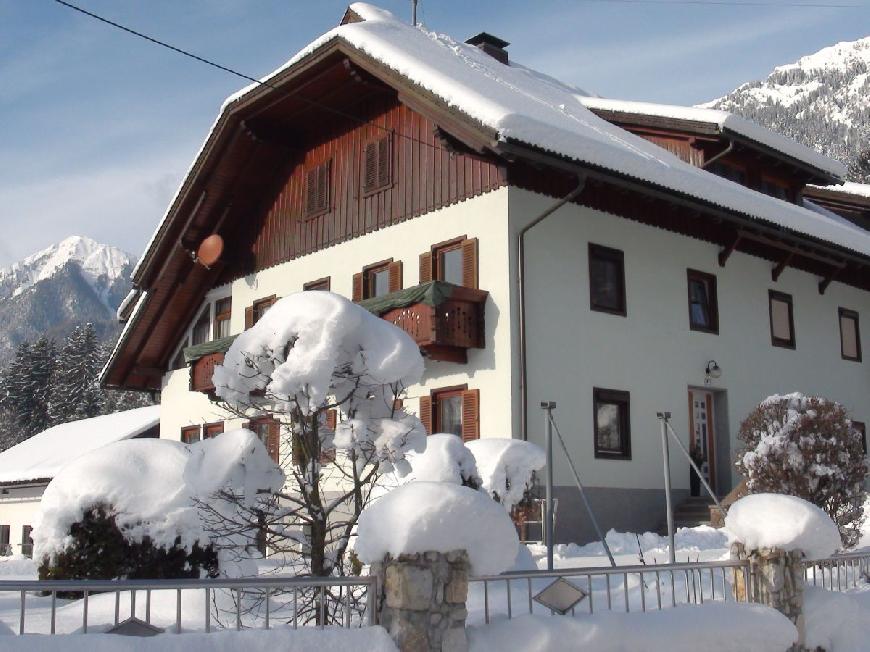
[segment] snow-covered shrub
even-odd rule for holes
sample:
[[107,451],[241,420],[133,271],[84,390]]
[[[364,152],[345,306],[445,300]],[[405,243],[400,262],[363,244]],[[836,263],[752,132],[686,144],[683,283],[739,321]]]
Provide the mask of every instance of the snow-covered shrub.
[[421,481],[446,482],[476,489],[480,488],[482,481],[477,468],[475,457],[460,437],[449,433],[437,433],[428,437],[426,448],[423,452],[409,454],[408,461],[411,466],[411,472],[403,479],[407,481]]
[[[276,492],[268,509],[240,507],[213,522],[216,531],[234,532],[241,526],[256,525],[276,565],[276,572],[319,576],[344,575],[356,570],[348,548],[359,514],[372,498],[382,474],[394,472],[401,477],[411,471],[406,455],[426,449],[426,433],[418,418],[404,410],[400,400],[407,386],[419,382],[424,364],[417,345],[407,333],[337,294],[310,290],[279,299],[250,329],[240,334],[227,352],[222,365],[216,367],[213,376],[217,401],[224,409],[245,418],[266,417],[274,428],[273,451],[288,480],[283,490]],[[297,595],[301,622],[321,622],[315,593],[302,591]],[[342,618],[342,612],[325,614],[327,622]]]
[[738,436],[746,445],[738,454],[735,461],[736,468],[746,479],[749,492],[787,494],[800,497],[823,509],[838,525],[844,546],[850,547],[857,543],[866,493],[864,486],[867,470],[860,432],[853,427],[844,406],[824,398],[793,393],[788,395],[769,397],[756,407],[742,423]]
[[236,507],[225,499],[225,493],[238,497],[239,502],[255,505],[264,492],[278,491],[285,479],[253,432],[239,429],[196,444],[187,445],[169,440],[145,439],[115,442],[74,459],[57,474],[44,492],[40,512],[33,534],[35,559],[39,561],[43,577],[184,577],[215,572],[218,565],[238,561],[238,548],[245,545],[244,531],[221,538],[209,530],[207,516]]
[[542,448],[531,442],[507,438],[485,438],[468,442],[466,445],[473,455],[482,480],[482,488],[508,511],[524,499],[531,487],[535,471],[540,470],[546,463],[546,455]]

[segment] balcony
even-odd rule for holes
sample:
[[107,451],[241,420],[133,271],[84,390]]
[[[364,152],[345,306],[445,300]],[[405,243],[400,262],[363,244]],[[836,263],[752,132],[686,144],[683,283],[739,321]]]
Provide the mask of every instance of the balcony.
[[467,349],[474,348],[484,348],[484,306],[489,292],[459,286],[439,281],[434,281],[372,299],[364,300],[360,304],[371,312],[394,324],[409,334],[420,347],[424,355],[433,360],[467,363]]
[[190,366],[190,390],[213,395],[215,389],[212,378],[214,369],[216,365],[222,364],[225,353],[235,339],[235,335],[188,347],[184,349],[185,362]]

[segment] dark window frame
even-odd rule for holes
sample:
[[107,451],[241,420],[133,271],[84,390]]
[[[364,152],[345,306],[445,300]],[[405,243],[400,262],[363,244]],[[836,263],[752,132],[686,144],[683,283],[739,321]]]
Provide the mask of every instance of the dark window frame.
[[[794,307],[792,295],[782,292],[774,290],[769,290],[769,319],[770,333],[772,346],[794,350],[796,349],[796,335],[794,321]],[[774,301],[778,301],[788,305],[788,311],[790,339],[779,338],[775,334],[773,312],[773,307]]]
[[462,261],[460,265],[460,276],[462,276],[462,271],[465,265],[464,254],[462,246],[467,237],[463,236],[458,238],[431,246],[433,273],[433,280],[444,281],[444,269],[442,261],[442,255],[448,252],[455,251],[459,251],[462,257]]
[[[216,422],[203,423],[201,437],[203,439],[210,439],[225,432],[225,423],[221,420]],[[215,430],[219,427],[219,430],[215,432],[209,432]]]
[[254,301],[251,306],[252,312],[252,325],[255,325],[265,314],[278,299],[273,295],[272,296],[259,299]]
[[377,273],[384,272],[387,274],[388,293],[389,295],[389,282],[390,266],[394,261],[393,257],[365,266],[362,270],[362,300],[374,298],[377,296],[372,292],[371,283],[372,275]]
[[[198,314],[196,319],[191,327],[190,336],[190,341],[191,345],[203,344],[209,342],[212,334],[211,321],[211,308],[210,304],[206,304]],[[200,329],[204,339],[199,343],[196,336],[198,329]]]
[[[202,440],[202,430],[201,425],[190,425],[188,426],[183,426],[180,431],[180,441],[186,444],[195,443]],[[195,432],[197,438],[193,441],[190,440],[188,433],[192,433]]]
[[[623,390],[618,390],[593,387],[593,419],[594,455],[596,459],[631,460],[631,429],[630,392]],[[600,404],[613,404],[618,406],[620,424],[621,446],[619,451],[603,449],[599,446],[598,409]]]
[[331,276],[327,276],[322,278],[304,283],[303,286],[303,291],[331,291]]
[[[695,331],[719,335],[719,317],[718,300],[717,277],[713,274],[690,268],[687,271],[687,289],[690,330]],[[692,307],[693,303],[692,298],[691,285],[693,281],[707,283],[709,307],[708,308],[711,324],[710,326],[705,326],[695,323],[693,316]]]
[[[862,350],[860,332],[859,312],[853,310],[840,307],[838,309],[838,325],[840,336],[841,352],[841,356],[843,360],[855,362],[862,362]],[[857,355],[855,357],[847,356],[845,352],[845,343],[843,329],[843,319],[849,319],[854,322],[856,343],[856,351]]]
[[[588,261],[590,310],[618,316],[627,317],[627,300],[624,252],[621,250],[593,243],[588,243]],[[593,262],[596,259],[619,263],[620,277],[618,286],[621,307],[615,308],[602,304],[596,303],[593,290]]]

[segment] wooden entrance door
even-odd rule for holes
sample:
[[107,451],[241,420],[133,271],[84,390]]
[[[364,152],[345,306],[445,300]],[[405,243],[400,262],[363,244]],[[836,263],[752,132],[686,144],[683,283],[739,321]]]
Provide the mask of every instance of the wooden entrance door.
[[[689,398],[691,443],[693,458],[701,470],[704,478],[710,485],[712,489],[716,492],[715,463],[715,438],[713,396],[712,392],[701,390],[689,389]],[[702,462],[698,463],[699,456]]]

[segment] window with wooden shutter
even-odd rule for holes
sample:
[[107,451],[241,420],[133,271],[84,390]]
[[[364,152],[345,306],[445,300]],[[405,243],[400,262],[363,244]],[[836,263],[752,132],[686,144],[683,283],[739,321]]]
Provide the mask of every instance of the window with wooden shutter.
[[366,266],[359,275],[354,274],[353,283],[353,300],[356,301],[383,296],[391,292],[401,289],[402,267],[401,262],[395,262],[391,258],[386,260]]
[[329,210],[330,200],[331,160],[325,162],[310,169],[306,172],[305,217],[311,217]]
[[479,439],[480,435],[479,418],[479,389],[473,389],[471,390],[465,390],[462,394],[462,437],[463,441],[469,441]]
[[313,281],[308,282],[303,284],[303,291],[329,291],[331,288],[331,277],[328,276],[323,278]]
[[381,190],[391,185],[392,181],[392,140],[391,135],[387,135],[366,144],[364,152],[363,179],[363,192],[367,194]]
[[203,439],[209,439],[215,437],[220,434],[224,432],[224,422],[214,422],[212,423],[208,423],[203,426]]
[[232,314],[231,307],[232,302],[230,297],[217,300],[215,306],[214,339],[221,339],[230,335],[231,315]]
[[421,255],[421,283],[427,282],[423,280],[425,271],[427,281],[433,279],[457,285],[476,289],[478,285],[478,238],[468,238],[462,237],[434,245],[428,254]]
[[256,324],[268,310],[277,300],[277,295],[272,295],[256,301],[251,306],[245,309],[245,328],[246,330]]
[[260,417],[250,421],[248,428],[257,435],[261,442],[265,445],[270,456],[276,463],[280,462],[279,458],[280,454],[280,423],[276,420],[270,417]]
[[433,434],[433,429],[432,398],[429,396],[421,396],[419,400],[419,409],[418,416],[427,434]]

